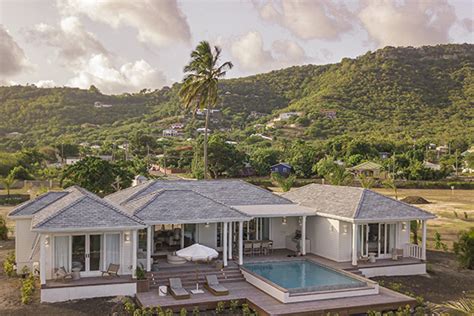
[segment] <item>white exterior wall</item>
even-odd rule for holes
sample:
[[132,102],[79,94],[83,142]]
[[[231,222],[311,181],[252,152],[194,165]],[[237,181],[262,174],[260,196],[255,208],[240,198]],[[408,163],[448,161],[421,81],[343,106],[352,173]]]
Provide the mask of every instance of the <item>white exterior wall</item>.
[[202,224],[197,224],[197,228],[198,234],[197,239],[200,244],[213,248],[217,248],[217,224],[215,223],[210,223],[208,228],[204,223],[200,223]]
[[18,219],[14,221],[16,225],[15,232],[15,253],[17,265],[18,269],[21,270],[23,266],[27,266],[31,271],[33,262],[39,262],[39,248],[35,255],[33,256],[32,260],[29,260],[36,237],[37,233],[31,232],[31,219]]
[[336,261],[340,261],[339,258],[340,254],[339,249],[339,232],[340,228],[339,221],[337,220],[327,218],[318,216],[311,216],[307,218],[307,236],[311,241],[311,248],[310,252],[317,255]]
[[351,261],[352,259],[352,223],[342,221],[338,221],[339,223],[339,245],[338,260],[336,261]]
[[410,222],[408,221],[406,221],[406,227],[405,231],[401,230],[403,229],[403,222],[401,222],[397,224],[398,242],[398,248],[403,248],[403,244],[404,245],[411,242],[410,239]]
[[134,296],[136,293],[136,283],[123,283],[121,284],[112,284],[89,286],[85,286],[54,288],[41,289],[41,302],[59,302],[77,299],[81,299],[101,297],[122,296]]
[[282,224],[282,217],[278,217],[276,218],[270,218],[270,239],[273,240],[273,249],[286,249],[287,247],[286,241],[286,237],[293,235],[298,227],[298,217],[287,217],[287,224],[285,225]]

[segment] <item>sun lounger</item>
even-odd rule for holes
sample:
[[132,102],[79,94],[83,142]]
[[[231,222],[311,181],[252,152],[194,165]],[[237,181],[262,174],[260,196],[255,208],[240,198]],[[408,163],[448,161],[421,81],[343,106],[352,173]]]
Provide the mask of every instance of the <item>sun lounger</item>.
[[61,280],[59,281],[66,282],[72,280],[73,278],[71,273],[68,273],[64,267],[57,268],[55,272],[56,280]]
[[169,281],[169,291],[172,296],[176,299],[185,299],[190,298],[190,295],[188,291],[182,287],[181,279],[179,278],[170,278]]
[[217,296],[221,296],[228,295],[229,293],[228,289],[223,286],[220,284],[216,275],[206,275],[206,282],[204,285],[205,288],[214,295]]
[[119,277],[118,273],[120,266],[119,264],[109,264],[109,265],[106,271],[102,271],[102,276],[106,275],[108,277]]

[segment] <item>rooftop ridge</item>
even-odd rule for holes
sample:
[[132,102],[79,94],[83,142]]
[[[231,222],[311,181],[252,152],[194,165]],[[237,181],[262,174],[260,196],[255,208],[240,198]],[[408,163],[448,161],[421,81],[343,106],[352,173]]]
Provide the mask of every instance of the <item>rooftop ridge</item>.
[[[63,193],[65,192],[57,191],[49,191],[47,192],[27,201],[26,201],[19,205],[9,212],[8,216],[17,216],[16,213],[17,213],[24,209],[28,206],[34,204],[32,203],[38,202],[42,200],[51,194],[56,193]],[[41,210],[47,206],[48,206],[48,203],[37,210],[35,213],[39,212]],[[64,196],[64,193],[62,196],[55,200],[56,201]],[[34,214],[30,215],[33,216]]]
[[[47,216],[40,221],[34,224],[32,220],[32,228],[37,228],[45,223],[50,220],[56,217],[61,214],[65,211],[78,203],[86,197],[84,196],[79,196],[81,197],[77,197],[77,199],[73,201],[75,202],[69,204],[55,212],[52,213]],[[53,202],[50,206],[52,205],[57,201]]]

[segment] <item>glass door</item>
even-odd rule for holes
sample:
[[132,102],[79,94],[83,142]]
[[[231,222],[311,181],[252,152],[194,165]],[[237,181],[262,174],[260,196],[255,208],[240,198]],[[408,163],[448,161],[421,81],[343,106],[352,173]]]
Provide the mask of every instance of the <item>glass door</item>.
[[102,270],[102,235],[96,234],[98,235],[89,235],[89,253],[86,259],[88,259],[89,263],[89,271],[98,271]]
[[84,235],[76,235],[72,236],[72,243],[71,264],[71,268],[74,269],[79,269],[79,271],[85,271],[86,269],[86,236]]

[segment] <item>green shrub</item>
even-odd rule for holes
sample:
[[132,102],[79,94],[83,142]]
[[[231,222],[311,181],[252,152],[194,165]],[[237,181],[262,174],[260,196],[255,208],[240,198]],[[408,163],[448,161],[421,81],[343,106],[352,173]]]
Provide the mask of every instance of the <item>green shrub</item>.
[[3,269],[5,273],[8,277],[12,277],[16,276],[15,265],[15,254],[14,252],[10,252],[7,256],[3,263]]
[[187,312],[186,308],[182,307],[184,308],[181,308],[180,312],[180,316],[187,316]]
[[8,229],[5,218],[2,216],[0,216],[0,240],[7,240],[8,238]]
[[32,273],[30,273],[29,276],[21,281],[21,300],[22,304],[29,304],[31,301],[35,288],[35,279]]
[[229,308],[231,313],[235,313],[237,311],[240,304],[239,300],[231,300],[230,302],[230,306]]
[[146,274],[145,270],[142,265],[138,265],[135,271],[135,272],[137,280],[145,280],[146,278]]
[[435,246],[434,244],[435,249],[440,250],[438,249],[443,249],[444,251],[448,251],[448,246],[443,242],[442,241],[440,233],[437,231],[436,230],[434,234],[434,238]]
[[459,263],[460,263],[461,267],[469,269],[474,269],[474,228],[472,228],[468,231],[461,231],[458,238],[458,241],[453,244],[455,254],[456,254]]
[[198,316],[200,315],[200,311],[198,306],[196,306],[193,308],[192,315],[194,316]]
[[224,312],[225,310],[225,303],[221,301],[217,303],[216,310],[216,314],[220,314]]
[[127,298],[126,297],[123,301],[125,311],[126,311],[128,315],[133,315],[136,308],[136,306],[131,299]]

